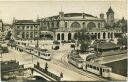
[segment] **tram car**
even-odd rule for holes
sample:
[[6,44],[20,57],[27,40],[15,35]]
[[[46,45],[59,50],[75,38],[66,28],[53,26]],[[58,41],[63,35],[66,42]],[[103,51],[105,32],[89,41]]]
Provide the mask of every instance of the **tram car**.
[[26,50],[26,52],[41,58],[46,60],[50,60],[51,58],[51,53],[46,49],[37,48],[33,47],[27,47]]
[[69,63],[74,65],[75,66],[79,68],[82,68],[82,65],[84,60],[82,58],[81,59],[79,55],[72,55],[70,56],[69,54],[68,61]]
[[103,77],[106,78],[110,78],[111,68],[106,66],[95,63],[90,62],[86,61],[84,61],[83,64],[82,68],[83,66],[83,70],[90,72]]
[[32,55],[34,55],[43,59],[47,60],[51,60],[51,53],[46,49],[37,48],[30,46],[25,47],[21,46],[17,46],[18,48],[23,50],[23,51],[28,53]]

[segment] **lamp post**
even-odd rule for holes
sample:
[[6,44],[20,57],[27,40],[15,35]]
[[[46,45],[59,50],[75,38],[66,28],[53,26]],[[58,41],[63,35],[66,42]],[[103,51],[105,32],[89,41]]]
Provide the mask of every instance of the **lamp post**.
[[37,42],[35,47],[38,48],[39,46],[38,35],[35,35],[35,39],[37,39]]

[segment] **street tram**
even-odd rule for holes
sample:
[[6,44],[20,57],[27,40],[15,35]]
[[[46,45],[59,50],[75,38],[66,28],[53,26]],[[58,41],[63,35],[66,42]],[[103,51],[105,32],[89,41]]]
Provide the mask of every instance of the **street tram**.
[[40,58],[47,60],[51,60],[51,53],[46,49],[37,48],[30,46],[24,47],[26,46],[18,46],[20,45],[16,46],[20,49],[21,49],[25,52],[30,53],[28,54],[34,55]]
[[82,68],[82,64],[84,60],[78,55],[77,54],[75,55],[69,55],[68,57],[68,61],[69,63],[74,65],[75,66],[79,68]]
[[82,66],[83,68],[83,70],[88,71],[97,75],[101,76],[105,78],[110,78],[110,74],[112,69],[111,68],[104,65],[101,65],[99,64],[86,61],[84,61]]

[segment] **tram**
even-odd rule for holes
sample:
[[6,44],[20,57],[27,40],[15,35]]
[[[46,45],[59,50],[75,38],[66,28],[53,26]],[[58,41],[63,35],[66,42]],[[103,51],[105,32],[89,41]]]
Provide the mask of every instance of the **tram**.
[[110,78],[110,74],[112,69],[111,68],[104,65],[101,65],[99,64],[86,61],[84,61],[82,66],[83,68],[83,70],[88,71],[97,75],[101,76],[105,78]]
[[17,46],[18,48],[23,50],[23,51],[28,53],[32,55],[34,55],[43,59],[47,60],[51,60],[51,53],[46,49],[37,48],[30,46],[24,47],[26,46],[22,47],[24,46]]
[[78,55],[72,55],[70,56],[69,54],[68,61],[69,63],[74,65],[75,66],[79,68],[82,68],[82,64],[84,60]]

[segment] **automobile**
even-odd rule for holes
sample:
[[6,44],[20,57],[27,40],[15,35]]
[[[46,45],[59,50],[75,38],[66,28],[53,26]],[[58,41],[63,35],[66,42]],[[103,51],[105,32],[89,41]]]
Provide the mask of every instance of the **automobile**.
[[52,49],[54,50],[58,50],[59,48],[59,46],[57,45],[55,46],[53,46]]
[[53,41],[53,44],[59,44],[61,43],[57,41]]
[[75,48],[75,45],[73,44],[72,43],[70,47],[72,48]]

